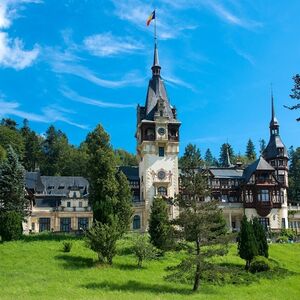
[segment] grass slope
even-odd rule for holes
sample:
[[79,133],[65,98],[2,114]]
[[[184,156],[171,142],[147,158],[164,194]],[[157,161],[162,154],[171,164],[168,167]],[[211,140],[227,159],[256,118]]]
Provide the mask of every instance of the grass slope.
[[[270,257],[279,262],[281,267],[296,273],[283,278],[271,279],[262,279],[249,285],[232,285],[228,284],[223,286],[203,284],[197,294],[191,292],[191,285],[168,282],[163,279],[166,274],[165,267],[179,263],[178,254],[168,253],[166,257],[156,261],[146,262],[143,269],[137,269],[135,257],[127,254],[115,256],[113,267],[97,266],[95,262],[97,258],[93,252],[85,247],[83,241],[74,239],[71,253],[62,252],[62,241],[52,240],[32,240],[30,241],[19,241],[0,244],[0,299],[143,299],[226,299],[300,299],[300,244],[275,244],[270,246]],[[221,259],[223,263],[244,265],[244,261],[236,256],[236,247],[232,246],[229,255]]]

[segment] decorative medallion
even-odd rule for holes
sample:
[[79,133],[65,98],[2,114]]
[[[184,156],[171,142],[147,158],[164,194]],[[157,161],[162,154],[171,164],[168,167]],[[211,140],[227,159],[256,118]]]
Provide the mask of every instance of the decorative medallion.
[[164,135],[165,133],[165,129],[161,127],[159,128],[158,129],[158,134],[160,135]]
[[162,180],[166,178],[166,172],[163,170],[159,170],[161,171],[158,171],[157,175],[158,179]]

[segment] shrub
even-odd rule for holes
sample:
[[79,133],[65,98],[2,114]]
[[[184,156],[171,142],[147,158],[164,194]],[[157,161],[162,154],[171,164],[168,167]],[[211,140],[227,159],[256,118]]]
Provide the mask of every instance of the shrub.
[[291,229],[282,229],[280,233],[281,236],[285,236],[286,237],[290,240],[294,240],[296,236],[296,232]]
[[272,266],[268,259],[263,256],[256,256],[253,260],[250,265],[249,271],[252,273],[254,273],[266,271],[270,270],[272,267]]
[[2,237],[2,241],[6,241],[17,240],[21,238],[22,234],[22,218],[21,214],[14,211],[8,211],[6,212],[2,212],[0,215],[0,236]]
[[72,242],[68,241],[64,241],[66,242],[63,242],[63,252],[70,252],[72,247]]
[[138,235],[134,238],[133,242],[133,246],[132,249],[137,259],[138,267],[141,268],[144,260],[147,260],[155,258],[157,253],[156,249],[149,241],[149,239],[147,235]]
[[287,236],[280,236],[276,239],[276,243],[288,243],[289,239]]

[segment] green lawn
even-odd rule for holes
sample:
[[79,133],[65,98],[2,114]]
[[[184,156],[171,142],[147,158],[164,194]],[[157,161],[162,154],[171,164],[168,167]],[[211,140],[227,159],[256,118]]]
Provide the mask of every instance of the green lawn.
[[[287,269],[294,274],[275,279],[261,279],[248,285],[233,285],[229,284],[220,286],[208,284],[203,284],[197,294],[191,292],[191,285],[168,282],[162,278],[167,274],[165,268],[178,262],[178,255],[170,253],[162,259],[145,263],[145,267],[141,270],[136,268],[136,262],[133,256],[126,254],[116,256],[112,267],[100,267],[95,264],[96,256],[92,251],[86,248],[82,240],[74,240],[72,251],[68,253],[61,252],[63,242],[54,240],[46,241],[36,240],[38,241],[22,241],[0,244],[0,299],[139,299],[143,300],[150,299],[249,299],[300,299],[300,244],[274,244],[270,246],[270,257],[279,262],[281,267]],[[236,256],[236,247],[232,245],[230,254],[222,259],[222,263],[238,264],[242,266],[244,262]]]

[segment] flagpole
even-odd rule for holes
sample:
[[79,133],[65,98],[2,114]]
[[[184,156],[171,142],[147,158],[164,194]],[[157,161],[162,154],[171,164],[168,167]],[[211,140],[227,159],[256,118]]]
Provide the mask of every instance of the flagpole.
[[154,22],[154,39],[155,45],[157,43],[157,39],[156,24],[156,7],[154,10],[155,15]]

